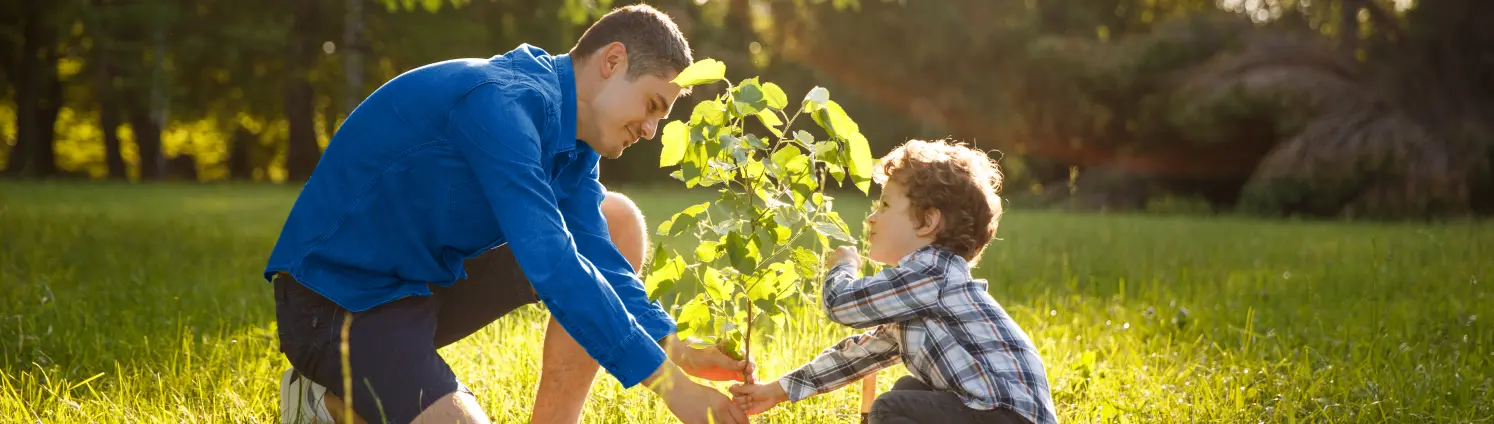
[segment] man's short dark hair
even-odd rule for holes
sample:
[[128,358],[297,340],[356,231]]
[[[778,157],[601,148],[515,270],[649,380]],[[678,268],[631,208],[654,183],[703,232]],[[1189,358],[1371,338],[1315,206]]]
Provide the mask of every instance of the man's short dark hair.
[[602,17],[584,32],[570,53],[576,59],[586,59],[599,49],[613,42],[621,42],[627,49],[629,66],[628,79],[632,80],[646,74],[663,77],[672,71],[678,73],[694,62],[688,43],[678,27],[668,15],[644,3],[617,8]]

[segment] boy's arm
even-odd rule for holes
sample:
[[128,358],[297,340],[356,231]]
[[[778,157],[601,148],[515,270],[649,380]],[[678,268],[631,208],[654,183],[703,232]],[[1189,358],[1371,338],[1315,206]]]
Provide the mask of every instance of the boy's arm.
[[781,377],[778,382],[792,403],[816,395],[833,391],[893,364],[900,359],[898,341],[895,335],[884,326],[846,338],[824,351],[812,361]]
[[939,276],[919,272],[909,267],[898,266],[886,268],[874,275],[856,279],[857,265],[850,262],[842,262],[831,268],[826,277],[822,301],[828,316],[832,321],[856,328],[863,328],[906,320],[937,307],[940,295]]

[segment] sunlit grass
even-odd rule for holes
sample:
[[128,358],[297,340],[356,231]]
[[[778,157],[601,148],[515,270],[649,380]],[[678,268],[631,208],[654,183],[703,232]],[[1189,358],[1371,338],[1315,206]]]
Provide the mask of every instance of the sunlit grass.
[[[1396,225],[1273,222],[1035,213],[1018,210],[1008,214],[976,273],[990,280],[993,294],[1034,339],[1045,359],[1062,422],[1481,422],[1494,415],[1494,289],[1494,225],[1483,223]],[[276,348],[270,287],[257,277],[297,190],[290,187],[0,184],[0,422],[272,422],[277,416],[277,378],[287,364]],[[442,352],[496,422],[525,422],[537,382],[545,311],[530,306]],[[810,309],[773,340],[753,346],[764,380],[777,377],[853,331],[831,324]],[[585,423],[667,423],[668,411],[646,388],[624,389],[602,373],[585,408]],[[860,390],[854,386],[798,404],[785,405],[756,419],[760,422],[854,422]],[[655,226],[671,213],[705,197],[630,190]],[[865,205],[843,195],[842,210],[849,221],[862,217]],[[906,370],[897,365],[879,375],[883,391]]]

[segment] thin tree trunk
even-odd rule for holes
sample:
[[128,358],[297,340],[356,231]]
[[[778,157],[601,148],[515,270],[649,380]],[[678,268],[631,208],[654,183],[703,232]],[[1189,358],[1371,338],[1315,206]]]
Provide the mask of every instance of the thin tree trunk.
[[128,100],[128,117],[133,133],[139,156],[139,169],[140,179],[144,181],[160,180],[164,173],[161,143],[161,131],[153,117],[149,108],[137,97]]
[[121,142],[118,136],[118,129],[121,124],[117,90],[113,84],[115,72],[108,58],[108,53],[101,53],[95,56],[98,63],[95,91],[99,104],[99,122],[105,148],[105,158],[108,178],[112,180],[123,180],[127,179],[126,165],[122,155]]
[[1360,24],[1358,19],[1359,11],[1363,9],[1362,0],[1340,0],[1340,11],[1339,45],[1341,49],[1352,57],[1356,57],[1359,44],[1360,32]]
[[92,23],[93,41],[94,93],[98,101],[99,115],[99,123],[105,148],[105,160],[107,171],[107,178],[113,180],[126,180],[128,175],[123,157],[118,131],[121,121],[119,99],[119,89],[114,84],[119,71],[114,63],[113,52],[115,33],[111,31],[111,15],[113,6],[111,0],[94,0],[93,6],[97,8],[94,15],[101,17]]
[[345,27],[343,46],[345,54],[344,72],[347,88],[344,101],[342,115],[345,119],[362,100],[364,96],[363,91],[364,72],[363,67],[363,6],[364,0],[346,0]]
[[313,95],[313,89],[306,74],[314,55],[314,41],[312,32],[316,17],[315,2],[292,0],[295,13],[287,57],[287,70],[289,77],[286,88],[285,112],[289,127],[287,158],[288,179],[295,181],[305,181],[309,178],[319,159],[320,152],[315,133]]
[[246,181],[253,179],[253,166],[251,162],[251,145],[254,141],[253,135],[239,123],[229,141],[230,145],[228,161],[229,179],[237,181]]
[[16,107],[17,139],[8,159],[7,172],[14,175],[31,176],[49,176],[56,173],[54,149],[52,145],[52,134],[57,112],[60,107],[60,88],[57,76],[56,30],[51,25],[44,5],[25,1],[23,6],[24,20],[22,32],[23,37],[18,71],[14,82]]
[[63,98],[62,84],[56,71],[57,67],[58,55],[55,48],[48,46],[41,70],[42,91],[37,104],[38,108],[35,138],[32,151],[34,155],[31,164],[31,175],[39,177],[50,177],[58,174],[55,151],[56,122],[62,106]]

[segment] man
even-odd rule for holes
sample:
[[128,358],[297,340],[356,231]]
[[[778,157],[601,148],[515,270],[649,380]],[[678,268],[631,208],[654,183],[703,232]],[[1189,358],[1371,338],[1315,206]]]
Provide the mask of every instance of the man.
[[599,365],[629,389],[641,383],[660,395],[673,414],[686,423],[746,423],[746,415],[723,394],[686,378],[750,381],[751,363],[730,359],[718,349],[692,349],[674,335],[675,323],[658,304],[649,302],[636,273],[643,259],[644,226],[635,206],[621,196],[609,195],[597,179],[600,157],[615,158],[641,137],[652,139],[683,89],[669,81],[693,61],[688,44],[669,17],[647,6],[630,6],[610,12],[588,29],[570,52],[554,56],[527,44],[495,58],[450,60],[423,66],[388,81],[358,106],[336,133],[292,209],[264,272],[274,286],[281,348],[294,368],[282,377],[282,416],[311,411],[319,421],[339,419],[348,400],[356,420],[371,422],[487,422],[486,415],[436,351],[523,305],[542,301],[551,313],[533,422],[575,422]]

